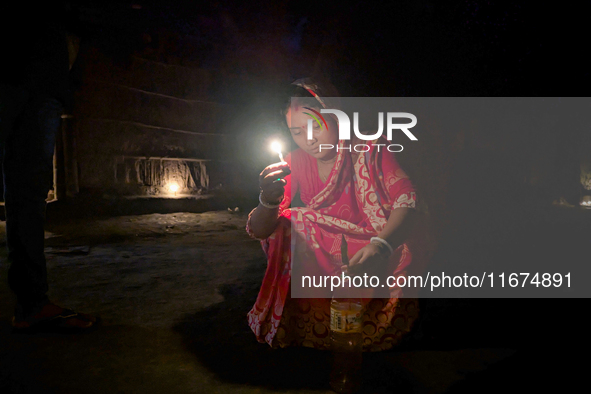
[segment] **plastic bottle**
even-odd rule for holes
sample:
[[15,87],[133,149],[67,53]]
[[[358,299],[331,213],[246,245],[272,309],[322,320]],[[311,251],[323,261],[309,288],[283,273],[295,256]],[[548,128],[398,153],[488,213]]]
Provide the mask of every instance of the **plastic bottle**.
[[363,309],[362,305],[359,299],[355,299],[347,298],[343,299],[333,298],[331,305],[331,348],[333,356],[333,365],[330,378],[330,385],[333,390],[338,393],[353,393],[357,391],[361,388],[362,380],[362,336],[361,325]]
[[[331,302],[330,326],[331,330],[331,348],[333,356],[333,364],[330,379],[330,386],[336,393],[353,393],[359,390],[362,384],[362,326],[363,306],[360,299],[353,298],[345,286],[337,291]],[[346,241],[343,236],[341,250],[343,264],[348,265],[347,248]]]

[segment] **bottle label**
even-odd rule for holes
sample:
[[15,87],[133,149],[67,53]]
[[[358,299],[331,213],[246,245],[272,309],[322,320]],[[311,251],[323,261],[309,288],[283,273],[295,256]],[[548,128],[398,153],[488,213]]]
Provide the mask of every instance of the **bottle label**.
[[340,310],[331,308],[331,312],[330,327],[331,331],[335,332],[346,333],[350,333],[361,332],[361,326],[362,318],[361,311],[349,310]]

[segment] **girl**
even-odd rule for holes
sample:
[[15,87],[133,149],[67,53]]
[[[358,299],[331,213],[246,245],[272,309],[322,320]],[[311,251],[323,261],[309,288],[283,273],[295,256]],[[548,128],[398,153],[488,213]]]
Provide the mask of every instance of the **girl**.
[[[273,164],[265,168],[260,175],[260,203],[249,215],[246,230],[252,237],[260,240],[268,259],[268,265],[256,303],[248,315],[249,325],[260,342],[266,342],[274,348],[294,345],[328,349],[330,345],[330,295],[313,298],[292,298],[290,287],[292,263],[292,242],[305,244],[305,257],[299,256],[297,261],[305,261],[307,271],[322,275],[341,275],[342,270],[354,275],[381,268],[395,276],[405,275],[412,258],[410,250],[405,241],[416,201],[416,193],[410,181],[391,153],[384,149],[379,150],[371,145],[388,141],[362,141],[371,147],[369,152],[358,153],[349,148],[357,143],[338,139],[338,126],[336,118],[325,116],[325,128],[315,124],[312,139],[308,139],[307,124],[311,107],[298,101],[314,99],[316,110],[338,106],[327,97],[336,97],[328,85],[321,85],[312,79],[302,79],[293,83],[292,102],[285,114],[292,138],[299,148],[288,155],[284,162]],[[362,322],[364,351],[376,351],[392,348],[410,328],[418,313],[417,299],[401,298],[402,288],[389,287],[389,298],[364,299],[365,308]],[[342,265],[341,246],[343,235],[348,246],[348,255],[352,256],[347,267]],[[292,198],[298,193],[305,207],[290,208]],[[326,149],[320,144],[338,145],[339,149]]]

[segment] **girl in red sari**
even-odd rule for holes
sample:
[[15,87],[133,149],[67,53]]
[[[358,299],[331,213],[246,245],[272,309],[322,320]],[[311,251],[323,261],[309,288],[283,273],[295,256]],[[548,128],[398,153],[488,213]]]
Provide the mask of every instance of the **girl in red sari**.
[[[393,153],[375,146],[388,141],[363,141],[372,148],[367,152],[357,153],[347,147],[356,143],[338,139],[338,125],[336,119],[326,115],[327,127],[314,129],[312,140],[307,138],[307,121],[309,117],[293,98],[285,117],[292,137],[299,148],[288,155],[283,162],[270,165],[260,175],[260,205],[250,213],[246,229],[251,236],[260,240],[268,260],[268,265],[256,303],[248,315],[249,324],[259,342],[265,342],[275,348],[295,345],[326,349],[330,347],[330,295],[316,298],[292,298],[290,287],[292,264],[292,243],[303,243],[307,250],[305,258],[300,257],[297,261],[307,261],[306,270],[317,275],[340,275],[344,271],[356,275],[372,269],[385,269],[389,275],[404,276],[413,256],[406,242],[407,229],[416,201],[416,193],[410,181],[395,159]],[[364,313],[362,321],[364,351],[377,351],[387,349],[399,342],[404,333],[409,331],[418,314],[417,299],[402,297],[402,288],[389,287],[389,298],[364,298]],[[294,82],[294,96],[315,97],[318,109],[326,108],[326,97],[321,86],[310,78]],[[349,266],[342,266],[341,245],[343,235],[346,241],[350,258]],[[305,207],[290,208],[292,199],[298,192]],[[339,149],[319,149],[321,144],[339,145]]]

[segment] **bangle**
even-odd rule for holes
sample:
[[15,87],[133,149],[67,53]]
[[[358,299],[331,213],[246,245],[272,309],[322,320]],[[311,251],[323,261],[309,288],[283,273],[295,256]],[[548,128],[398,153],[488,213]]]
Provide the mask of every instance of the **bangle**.
[[280,201],[278,203],[274,204],[268,203],[264,201],[263,202],[262,196],[263,192],[261,191],[259,195],[259,201],[262,206],[268,209],[273,209],[278,208],[283,200],[284,197],[282,197]]
[[385,240],[379,237],[373,237],[370,239],[370,243],[377,242],[387,247],[390,252],[390,254],[393,254],[394,251],[390,244]]

